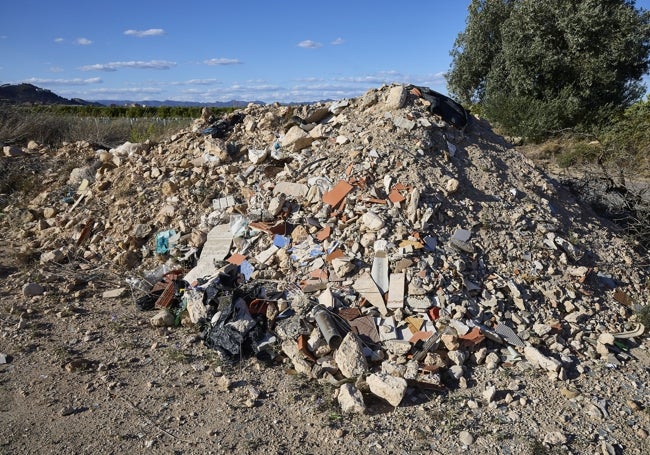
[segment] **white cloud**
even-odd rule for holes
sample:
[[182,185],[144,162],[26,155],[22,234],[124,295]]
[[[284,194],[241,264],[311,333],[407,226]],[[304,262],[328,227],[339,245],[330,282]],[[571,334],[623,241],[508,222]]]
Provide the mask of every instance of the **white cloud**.
[[49,71],[53,73],[60,73],[65,71],[64,68],[54,66],[49,68]]
[[339,37],[330,43],[333,45],[340,45],[345,43],[345,40],[343,38]]
[[203,63],[210,66],[233,65],[242,63],[239,59],[221,58],[211,58],[213,59],[204,60]]
[[321,43],[310,40],[305,40],[298,43],[299,48],[300,47],[305,48],[310,48],[312,49],[321,47],[322,45]]
[[92,44],[92,41],[86,38],[82,37],[75,39],[75,43],[79,45],[88,45]]
[[101,64],[86,65],[79,68],[83,71],[116,71],[122,68],[147,69],[152,69],[165,70],[176,66],[176,62],[161,60],[151,60],[149,61],[136,61],[112,62]]
[[54,42],[58,44],[63,43],[65,41],[64,38],[58,37],[54,39]]
[[165,30],[158,28],[142,30],[135,30],[131,29],[124,31],[124,35],[130,36],[134,36],[139,38],[152,36],[156,36],[165,35]]
[[216,79],[192,79],[180,83],[180,84],[189,85],[208,85],[219,84],[220,82]]
[[37,78],[33,77],[25,80],[23,82],[39,85],[63,85],[61,86],[70,85],[75,85],[75,86],[96,84],[99,83],[103,83],[102,79],[98,77],[85,79],[78,78],[68,79],[57,79]]
[[155,94],[162,93],[162,90],[160,88],[148,87],[133,87],[129,88],[108,88],[90,89],[87,93],[98,95],[117,94],[140,94],[138,93],[147,94]]

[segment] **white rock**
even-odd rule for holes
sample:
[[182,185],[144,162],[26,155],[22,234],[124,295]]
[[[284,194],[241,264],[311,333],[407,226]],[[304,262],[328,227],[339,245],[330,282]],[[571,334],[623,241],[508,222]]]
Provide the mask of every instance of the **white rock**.
[[545,356],[537,349],[531,346],[526,346],[524,349],[524,354],[527,360],[534,365],[552,372],[558,372],[562,366],[561,362],[553,358]]
[[474,439],[472,435],[467,431],[461,431],[458,435],[459,440],[463,445],[467,446],[471,445],[474,441]]
[[362,217],[362,221],[364,225],[368,230],[373,231],[377,231],[384,227],[384,220],[380,216],[373,212],[370,211],[365,213]]
[[614,335],[606,332],[599,335],[597,342],[601,344],[606,345],[613,345],[615,340]]
[[483,397],[487,403],[491,403],[493,400],[496,393],[496,387],[493,385],[491,385],[486,387],[483,393]]
[[560,431],[552,431],[547,433],[544,437],[543,442],[550,445],[561,445],[567,443],[567,438],[565,434]]
[[302,149],[310,146],[314,139],[313,137],[312,137],[298,126],[292,126],[289,130],[284,136],[281,142],[282,146],[290,151],[298,151]]
[[349,383],[345,383],[340,387],[338,395],[338,402],[343,413],[354,413],[361,414],[365,413],[366,409],[363,399],[362,393],[353,385]]
[[368,368],[367,361],[363,353],[360,341],[357,335],[352,332],[348,332],[341,343],[341,344],[334,354],[334,359],[341,373],[347,378],[355,378],[367,372]]
[[450,194],[455,193],[458,189],[460,184],[458,180],[454,178],[452,178],[447,181],[446,186],[446,190],[448,194]]
[[402,108],[404,106],[407,96],[407,92],[406,88],[402,85],[398,85],[391,88],[388,94],[386,99],[385,106],[387,110],[393,110]]
[[286,339],[282,344],[282,350],[292,362],[295,370],[300,374],[303,374],[310,378],[313,376],[311,366],[303,357],[303,356],[299,351],[297,345],[295,341],[291,339]]
[[344,256],[343,257],[335,258],[332,262],[332,267],[335,273],[339,277],[344,277],[350,273],[355,270],[355,266],[350,257]]
[[261,163],[267,158],[268,154],[268,150],[264,149],[264,150],[249,149],[248,152],[248,157],[250,161],[254,164],[258,164]]
[[407,387],[407,382],[402,378],[394,377],[384,373],[378,373],[369,375],[366,380],[371,392],[375,395],[388,401],[391,405],[396,407],[399,405],[406,393]]
[[462,366],[464,364],[468,357],[468,353],[464,351],[458,350],[453,350],[448,352],[448,356],[451,361],[456,365],[460,365]]
[[458,380],[462,378],[464,373],[464,370],[462,366],[458,365],[453,365],[453,366],[449,368],[448,372],[454,379]]

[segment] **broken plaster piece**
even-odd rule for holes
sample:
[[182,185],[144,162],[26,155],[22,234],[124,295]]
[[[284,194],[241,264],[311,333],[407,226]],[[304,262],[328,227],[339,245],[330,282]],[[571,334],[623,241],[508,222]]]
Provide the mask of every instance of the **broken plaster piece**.
[[367,273],[363,273],[354,283],[353,288],[366,299],[369,303],[377,308],[383,316],[387,316],[387,308],[384,301],[383,295],[377,285],[374,281],[371,275]]

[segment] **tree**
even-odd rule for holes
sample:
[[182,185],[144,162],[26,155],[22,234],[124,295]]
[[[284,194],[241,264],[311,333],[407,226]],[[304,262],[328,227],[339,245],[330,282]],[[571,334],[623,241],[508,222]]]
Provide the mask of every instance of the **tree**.
[[452,63],[447,78],[449,93],[463,103],[478,104],[486,117],[502,126],[508,133],[532,136],[563,128],[588,128],[599,124],[616,112],[626,108],[641,97],[645,90],[641,79],[650,66],[650,12],[635,7],[635,2],[627,0],[472,0],[464,31],[459,34],[451,51]]

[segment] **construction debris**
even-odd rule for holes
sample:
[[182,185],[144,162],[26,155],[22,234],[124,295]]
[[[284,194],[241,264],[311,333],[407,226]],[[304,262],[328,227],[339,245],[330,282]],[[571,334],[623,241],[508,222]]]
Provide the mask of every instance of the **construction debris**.
[[[90,263],[110,262],[137,294],[139,310],[159,308],[151,323],[155,326],[195,325],[206,345],[231,362],[252,355],[273,360],[285,355],[299,374],[332,382],[364,379],[371,393],[398,407],[410,388],[463,384],[474,366],[485,363],[491,371],[503,364],[527,362],[560,380],[584,358],[618,356],[616,342],[642,336],[643,328],[632,320],[633,309],[621,302],[648,301],[645,272],[636,265],[636,253],[490,129],[488,123],[472,117],[454,102],[424,87],[393,85],[370,91],[358,98],[302,106],[252,105],[216,120],[207,115],[163,143],[124,144],[111,150],[95,149],[88,143],[69,144],[54,153],[67,157],[84,157],[91,165],[73,170],[64,186],[54,173],[43,175],[43,193],[25,206],[9,205],[4,214],[28,216],[14,235],[33,237],[43,263],[60,263],[82,257]],[[345,382],[337,395],[344,412],[365,413],[361,390]],[[104,298],[118,298],[124,289],[106,291]],[[20,160],[21,155],[5,147],[5,154]],[[493,389],[485,398],[493,401]]]

